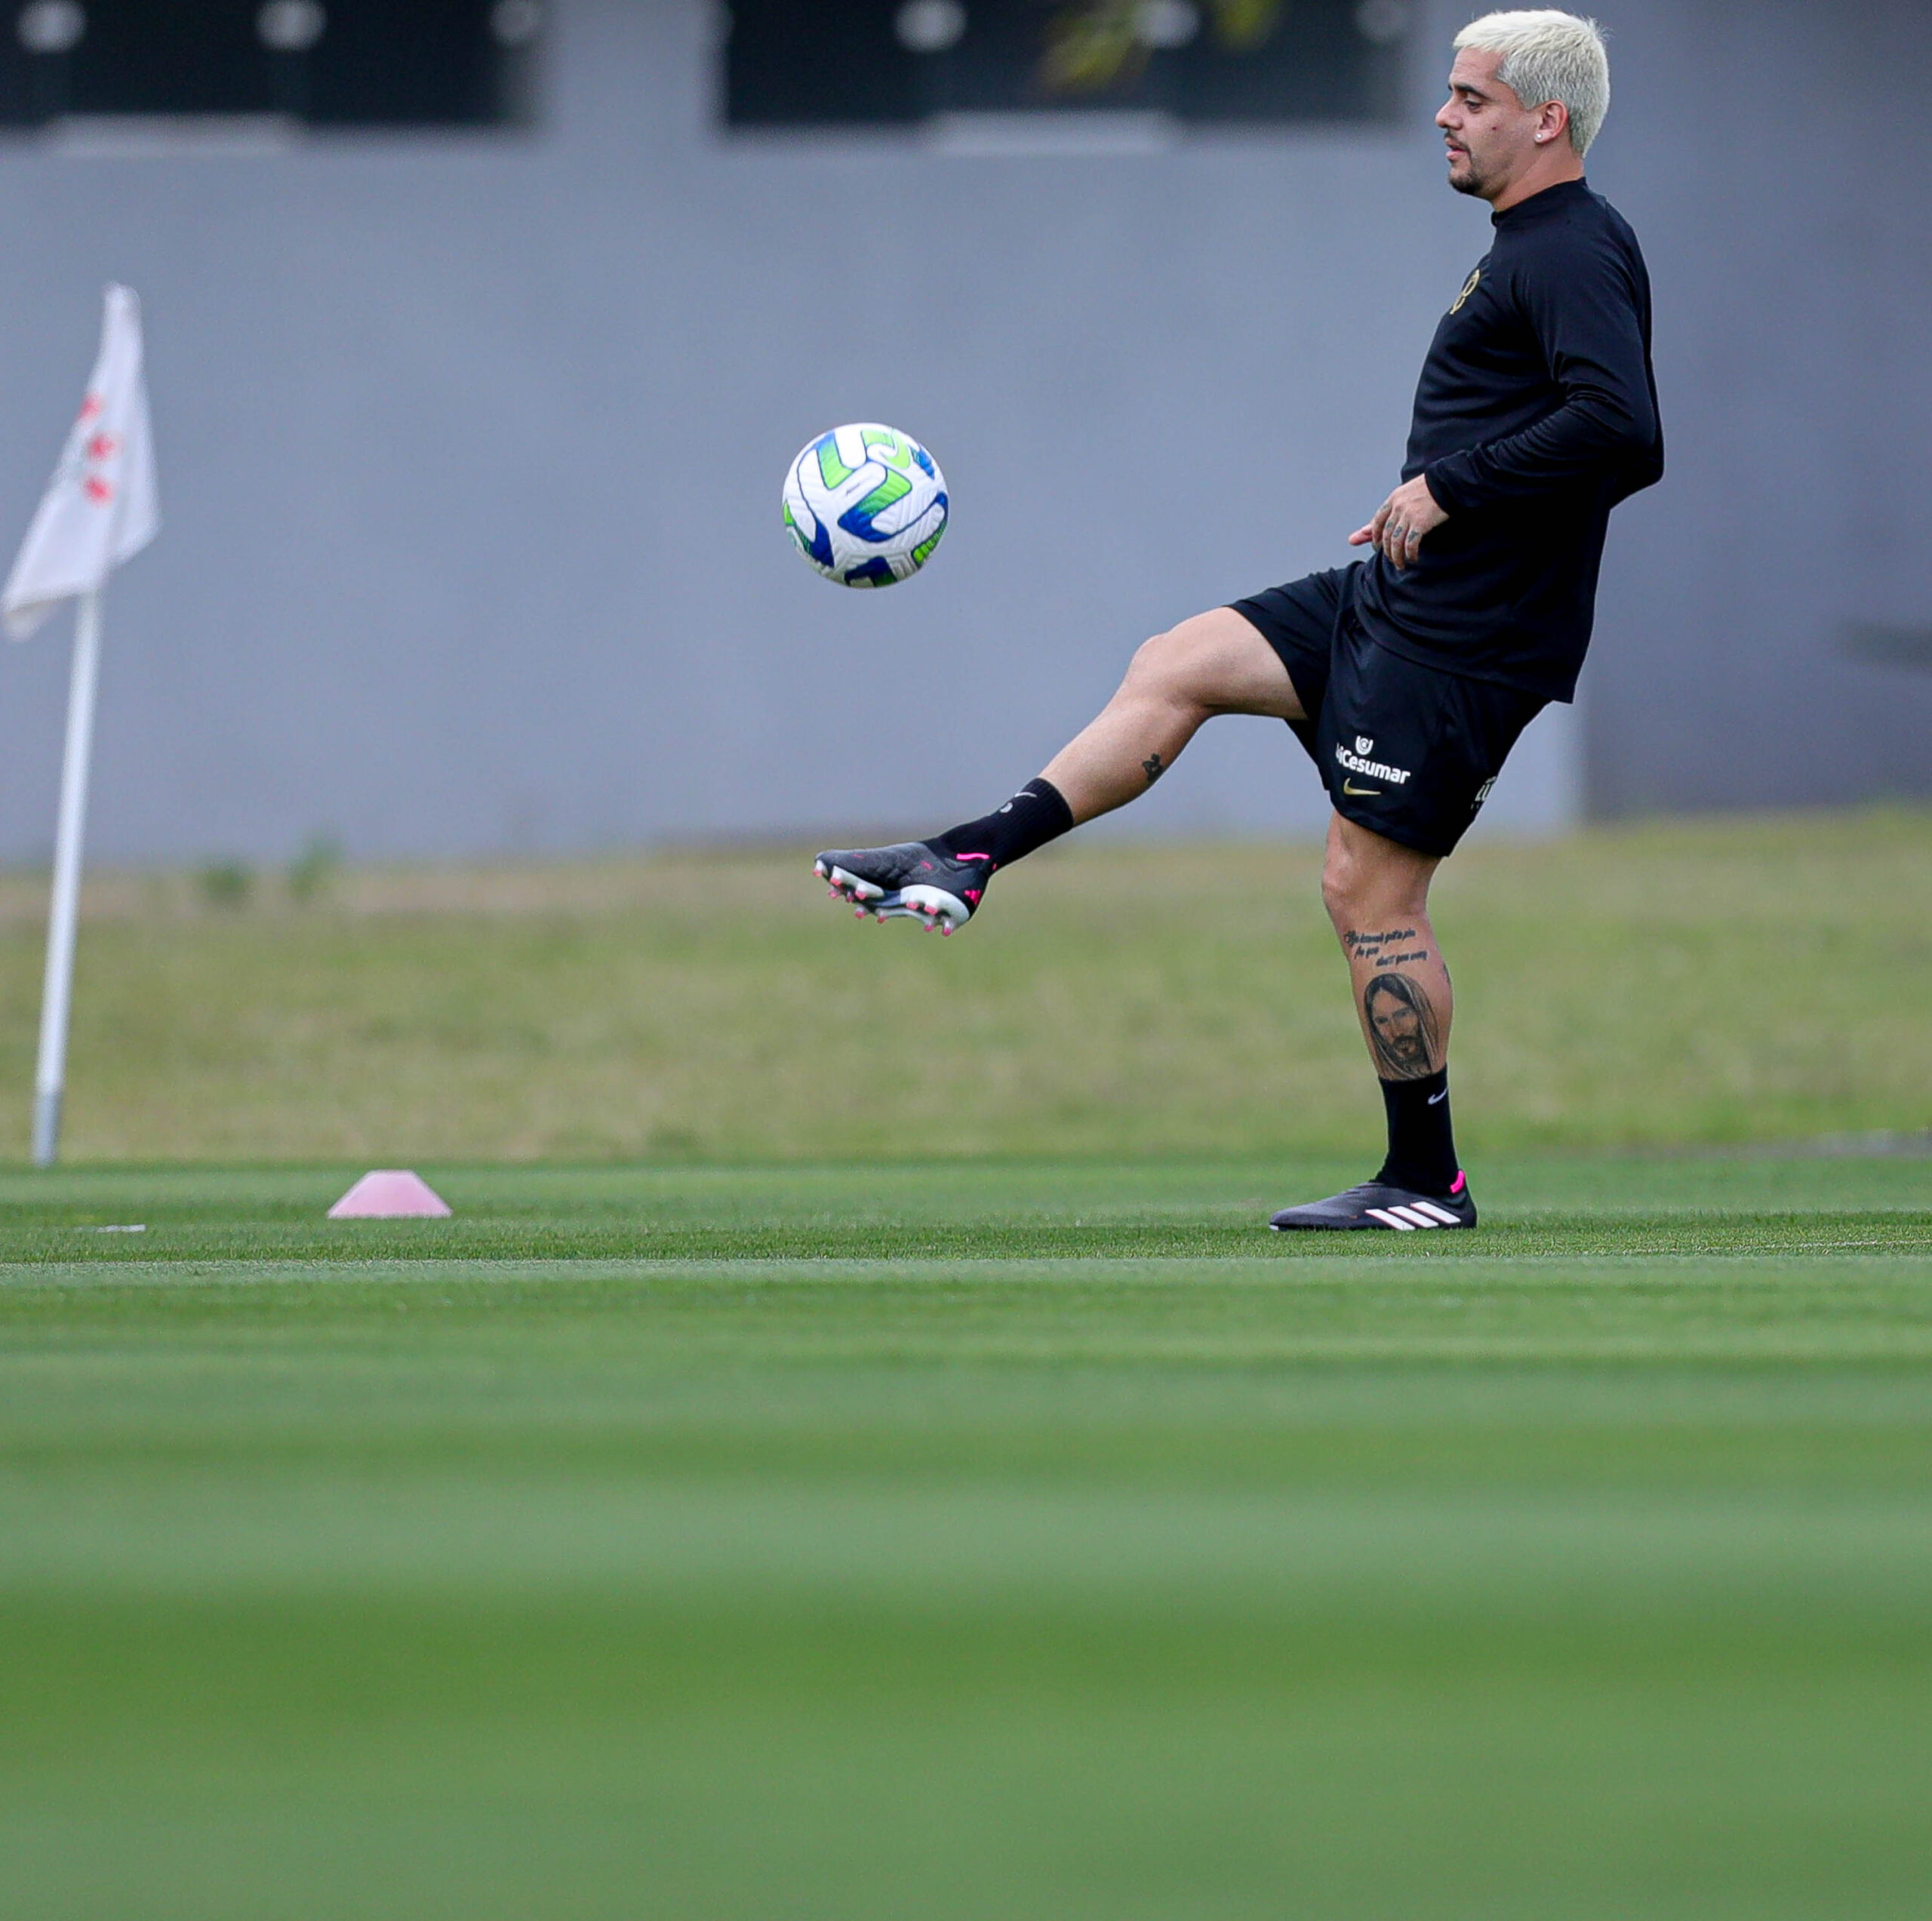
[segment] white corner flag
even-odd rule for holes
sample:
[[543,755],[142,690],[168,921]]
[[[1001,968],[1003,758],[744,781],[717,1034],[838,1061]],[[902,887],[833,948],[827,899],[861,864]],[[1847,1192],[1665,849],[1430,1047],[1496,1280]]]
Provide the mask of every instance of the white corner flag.
[[75,598],[78,605],[55,850],[54,871],[35,1088],[32,1153],[36,1165],[51,1165],[57,1155],[88,774],[100,641],[101,593],[108,574],[149,543],[159,525],[138,301],[128,288],[107,287],[101,346],[81,410],[0,598],[0,614],[12,639],[26,639],[61,601]]
[[146,546],[158,528],[158,517],[148,405],[143,376],[143,349],[138,300],[131,290],[113,285],[106,288],[102,344],[81,410],[0,598],[0,609],[12,639],[26,639],[60,601],[98,593],[109,571]]

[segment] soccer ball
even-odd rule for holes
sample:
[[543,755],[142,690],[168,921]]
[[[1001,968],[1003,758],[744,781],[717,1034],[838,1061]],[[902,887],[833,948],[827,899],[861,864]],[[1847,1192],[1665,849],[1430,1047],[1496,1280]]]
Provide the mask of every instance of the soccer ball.
[[857,423],[839,426],[816,438],[800,452],[789,470],[783,491],[783,522],[801,555],[824,577],[850,587],[881,587],[906,578],[921,568],[940,540],[947,525],[949,505],[944,479],[928,451],[912,439],[881,424]]

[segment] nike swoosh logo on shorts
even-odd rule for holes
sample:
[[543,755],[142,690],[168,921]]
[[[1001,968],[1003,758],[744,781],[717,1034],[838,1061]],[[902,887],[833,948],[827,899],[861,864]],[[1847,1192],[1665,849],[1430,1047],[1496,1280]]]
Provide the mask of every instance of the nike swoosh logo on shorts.
[[1380,796],[1384,790],[1356,787],[1350,781],[1345,779],[1343,791],[1346,796]]

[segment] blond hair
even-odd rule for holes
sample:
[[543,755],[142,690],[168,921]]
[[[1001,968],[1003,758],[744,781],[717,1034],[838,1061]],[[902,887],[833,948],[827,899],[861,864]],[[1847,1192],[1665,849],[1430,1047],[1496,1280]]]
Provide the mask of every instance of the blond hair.
[[1601,126],[1611,99],[1608,58],[1602,32],[1595,20],[1552,9],[1494,12],[1472,21],[1454,37],[1455,49],[1473,48],[1503,55],[1495,77],[1513,91],[1526,108],[1560,100],[1567,109],[1569,138],[1579,157],[1583,156]]

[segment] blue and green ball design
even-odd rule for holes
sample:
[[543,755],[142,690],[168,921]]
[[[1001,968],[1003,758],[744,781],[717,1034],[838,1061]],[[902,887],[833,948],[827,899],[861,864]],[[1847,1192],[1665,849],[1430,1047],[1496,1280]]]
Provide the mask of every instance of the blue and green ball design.
[[783,522],[801,556],[824,577],[851,587],[880,587],[906,578],[919,570],[939,543],[948,523],[949,502],[943,477],[927,449],[910,437],[878,423],[856,423],[837,427],[809,442],[791,465],[783,491]]

